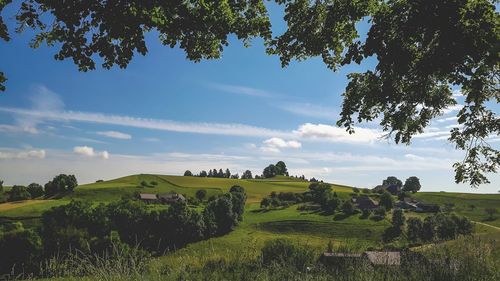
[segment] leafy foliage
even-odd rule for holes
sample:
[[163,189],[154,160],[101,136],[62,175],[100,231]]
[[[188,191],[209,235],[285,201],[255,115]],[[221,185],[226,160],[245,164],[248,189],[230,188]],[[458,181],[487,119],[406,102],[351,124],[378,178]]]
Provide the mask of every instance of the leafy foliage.
[[25,186],[15,185],[11,188],[10,192],[9,201],[17,201],[26,200],[31,198],[30,194]]
[[420,190],[421,186],[419,178],[415,176],[413,176],[408,178],[407,178],[405,182],[402,190],[415,193]]
[[61,175],[56,176],[53,180],[46,183],[44,187],[46,195],[49,196],[55,195],[59,193],[66,192],[72,192],[74,188],[78,185],[76,177],[73,175],[59,174]]
[[32,184],[28,185],[27,190],[30,194],[30,195],[31,198],[35,198],[40,197],[44,195],[44,191],[42,186],[40,184],[34,183],[30,183]]

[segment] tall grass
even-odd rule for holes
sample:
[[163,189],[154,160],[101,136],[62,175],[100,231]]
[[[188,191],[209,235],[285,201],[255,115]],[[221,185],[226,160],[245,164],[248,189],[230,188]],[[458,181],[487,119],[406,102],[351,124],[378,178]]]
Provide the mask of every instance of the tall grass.
[[[60,280],[125,280],[224,280],[265,281],[278,280],[307,281],[311,280],[356,281],[394,281],[398,280],[421,281],[491,281],[500,280],[500,273],[499,260],[492,255],[492,244],[497,242],[482,239],[478,237],[464,237],[449,243],[437,245],[420,249],[420,254],[407,255],[403,260],[401,266],[395,267],[373,267],[368,262],[351,261],[339,267],[325,266],[316,259],[309,267],[298,267],[294,264],[274,263],[265,264],[261,254],[256,258],[254,254],[260,250],[251,248],[242,250],[242,258],[203,256],[197,264],[176,262],[177,266],[159,265],[137,248],[114,247],[109,254],[99,256],[77,252],[64,259],[53,258],[42,265],[42,275],[47,278],[56,278]],[[199,257],[188,257],[190,262]],[[351,250],[343,247],[344,252]]]

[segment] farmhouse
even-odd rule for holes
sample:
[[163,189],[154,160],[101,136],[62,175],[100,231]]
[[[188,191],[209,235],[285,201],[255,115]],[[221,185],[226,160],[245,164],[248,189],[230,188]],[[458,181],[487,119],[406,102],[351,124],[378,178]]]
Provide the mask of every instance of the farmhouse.
[[367,196],[359,196],[357,197],[353,197],[352,200],[356,208],[363,210],[374,210],[378,208],[378,202],[375,201],[371,198]]
[[399,266],[401,263],[401,254],[400,252],[396,252],[374,251],[368,251],[363,253],[363,257],[367,258],[371,265],[376,266]]
[[160,202],[167,204],[184,201],[187,199],[181,194],[170,192],[172,193],[159,194],[158,196],[158,200],[159,198]]
[[398,201],[395,205],[395,207],[399,209],[403,209],[408,210],[415,211],[418,209],[417,205],[419,202],[411,198],[405,197],[404,200]]
[[150,203],[157,203],[158,201],[157,195],[155,194],[148,194],[142,193],[140,194],[139,195],[139,199],[144,202],[149,204]]

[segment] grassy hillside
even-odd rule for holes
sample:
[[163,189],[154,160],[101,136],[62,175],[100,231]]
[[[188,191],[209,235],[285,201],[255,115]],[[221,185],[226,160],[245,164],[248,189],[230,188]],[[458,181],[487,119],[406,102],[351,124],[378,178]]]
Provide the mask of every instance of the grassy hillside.
[[[247,204],[243,222],[230,234],[192,244],[155,260],[152,266],[173,267],[202,264],[208,259],[224,258],[228,260],[235,259],[254,259],[265,241],[275,238],[290,238],[299,243],[308,245],[319,253],[324,250],[330,240],[337,246],[348,244],[362,251],[370,247],[381,247],[381,235],[390,223],[387,219],[378,222],[368,219],[361,219],[359,214],[340,219],[312,212],[298,211],[296,205],[283,209],[264,211],[259,208],[259,200],[273,192],[302,192],[308,189],[309,183],[296,178],[278,177],[271,179],[247,180],[216,178],[206,178],[142,174],[124,177],[109,181],[78,186],[74,192],[58,199],[44,200],[30,200],[22,202],[0,204],[0,222],[2,217],[21,219],[26,226],[36,226],[38,221],[35,217],[51,207],[67,203],[73,199],[86,200],[95,203],[106,203],[137,192],[146,193],[162,193],[172,191],[194,197],[195,192],[200,189],[206,189],[209,196],[228,191],[232,185],[244,186],[248,196]],[[445,193],[428,193],[422,192],[415,195],[417,199],[430,203],[444,204],[451,203],[455,211],[481,223],[476,226],[477,233],[485,237],[500,238],[500,229],[495,227],[500,225],[500,219],[493,221],[485,221],[484,208],[500,206],[500,195],[488,195]],[[333,184],[333,190],[342,198],[348,198],[353,188]],[[408,213],[407,216],[426,216],[421,214]],[[472,211],[471,204],[476,206]],[[140,184],[146,182],[146,187]]]

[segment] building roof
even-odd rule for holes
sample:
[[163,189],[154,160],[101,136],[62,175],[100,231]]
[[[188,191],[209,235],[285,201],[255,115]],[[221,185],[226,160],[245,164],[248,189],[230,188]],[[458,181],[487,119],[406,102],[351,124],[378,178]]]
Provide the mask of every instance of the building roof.
[[358,208],[361,209],[373,209],[378,207],[378,202],[375,201],[371,198],[367,196],[358,196],[355,202],[356,202]]
[[348,258],[358,258],[362,257],[362,254],[352,253],[334,253],[326,252],[322,254],[324,255],[322,256],[327,257],[331,257]]
[[401,256],[400,252],[382,252],[372,251],[368,251],[364,253],[369,260],[373,265],[400,265],[401,263]]
[[167,193],[158,195],[159,198],[165,200],[179,200],[184,201],[185,199],[185,197],[181,194],[176,193],[172,192],[171,193]]
[[148,194],[140,193],[142,194],[138,194],[140,195],[140,199],[143,200],[157,200],[157,195],[155,194]]

